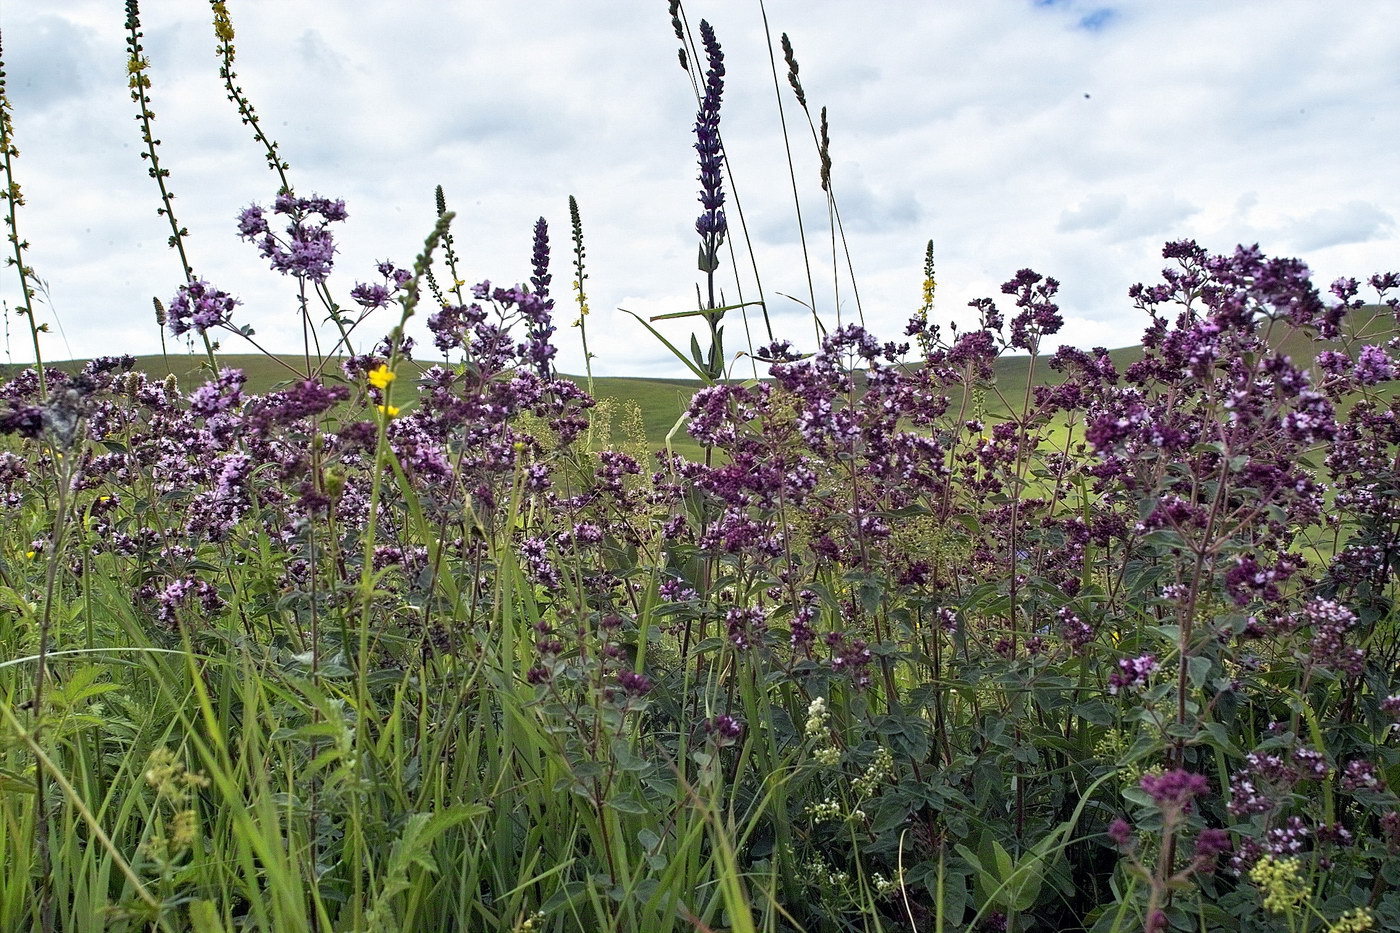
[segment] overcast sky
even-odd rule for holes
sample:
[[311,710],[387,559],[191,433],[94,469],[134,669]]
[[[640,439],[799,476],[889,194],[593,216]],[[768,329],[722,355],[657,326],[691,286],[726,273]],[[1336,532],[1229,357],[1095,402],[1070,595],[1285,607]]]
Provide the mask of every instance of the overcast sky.
[[[925,242],[936,244],[939,319],[967,319],[965,306],[1027,266],[1062,280],[1063,341],[1083,346],[1136,344],[1143,324],[1124,294],[1131,283],[1157,277],[1163,241],[1191,236],[1214,252],[1257,241],[1267,253],[1303,257],[1321,282],[1400,267],[1400,8],[1391,0],[1124,0],[768,0],[773,46],[785,30],[793,40],[810,106],[830,108],[832,176],[867,321],[882,339],[896,339],[919,302]],[[445,187],[469,281],[518,282],[528,277],[532,222],[543,214],[552,230],[561,369],[580,373],[583,361],[568,302],[569,194],[580,202],[588,252],[591,345],[597,374],[680,374],[680,366],[619,307],[650,316],[695,307],[695,102],[663,0],[338,0],[230,0],[241,83],[282,148],[298,193],[345,198],[351,219],[336,229],[340,250],[331,289],[343,303],[381,258],[408,265],[434,220],[433,185]],[[18,220],[36,273],[49,284],[47,358],[159,350],[150,298],[169,299],[181,281],[127,94],[122,4],[109,0],[4,0],[0,22],[25,205]],[[235,233],[234,215],[252,201],[271,202],[277,182],[220,86],[208,5],[194,0],[143,0],[142,13],[161,151],[197,273],[243,300],[237,315],[276,351],[300,349],[294,283],[273,273]],[[783,295],[808,296],[762,18],[756,0],[690,0],[684,8],[693,28],[705,17],[715,25],[728,65],[721,127],[776,330],[806,348],[812,341],[808,312]],[[784,81],[783,92],[821,312],[834,321],[829,237],[814,145]],[[6,350],[15,361],[31,360],[23,321],[9,313]],[[0,297],[14,309],[19,277],[0,268]],[[758,297],[746,257],[737,280],[746,300]],[[727,258],[720,277],[729,301],[739,296]],[[842,315],[855,315],[842,260]],[[743,347],[735,318],[728,347]]]

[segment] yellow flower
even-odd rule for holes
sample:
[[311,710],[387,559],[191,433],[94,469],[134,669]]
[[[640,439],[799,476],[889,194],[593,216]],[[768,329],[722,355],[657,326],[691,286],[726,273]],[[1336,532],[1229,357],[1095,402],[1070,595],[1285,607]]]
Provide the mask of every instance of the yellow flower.
[[381,364],[375,369],[369,372],[367,377],[370,385],[380,389],[385,389],[396,377],[395,373],[388,369],[387,365]]
[[224,0],[220,0],[212,4],[212,8],[215,15],[214,20],[214,29],[217,38],[224,42],[231,42],[235,35]]
[[1327,933],[1363,933],[1372,929],[1374,925],[1374,916],[1369,909],[1362,907],[1343,913],[1328,929]]
[[1264,855],[1250,871],[1250,877],[1260,889],[1265,909],[1276,914],[1293,910],[1307,898],[1310,892],[1302,877],[1301,862],[1298,858],[1277,859],[1270,855]]
[[393,418],[397,416],[400,410],[397,406],[389,405],[375,405],[376,409],[387,416],[389,418]]

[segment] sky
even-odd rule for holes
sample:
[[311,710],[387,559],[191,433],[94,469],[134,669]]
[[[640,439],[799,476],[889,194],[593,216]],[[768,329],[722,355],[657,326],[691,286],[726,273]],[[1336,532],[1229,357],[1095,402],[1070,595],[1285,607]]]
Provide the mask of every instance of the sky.
[[[692,29],[708,18],[724,50],[727,75],[720,125],[732,173],[729,216],[739,269],[726,256],[718,276],[726,301],[756,300],[760,282],[776,335],[812,348],[811,293],[825,322],[864,320],[881,339],[898,340],[921,299],[925,243],[934,241],[938,286],[934,320],[971,323],[968,306],[1026,267],[1058,279],[1065,327],[1056,340],[1084,347],[1134,345],[1146,322],[1126,296],[1130,284],[1159,277],[1163,242],[1191,237],[1215,253],[1246,243],[1308,262],[1318,282],[1400,268],[1400,12],[1391,0],[1123,0],[766,0],[805,231],[799,228],[763,19],[757,0],[690,0],[682,7]],[[435,220],[434,185],[444,186],[465,280],[526,281],[535,219],[550,222],[561,370],[584,370],[570,293],[569,195],[579,201],[587,250],[588,334],[595,375],[684,375],[683,366],[621,307],[646,317],[694,309],[697,283],[695,101],[663,0],[338,0],[230,0],[240,83],[281,148],[297,193],[346,199],[331,290],[342,304],[383,258],[408,266]],[[6,0],[0,23],[24,204],[17,217],[30,264],[47,286],[38,313],[46,359],[160,351],[151,298],[168,302],[183,279],[147,168],[126,78],[124,11],[114,0]],[[295,281],[277,275],[236,232],[235,215],[251,202],[270,203],[278,184],[221,85],[208,4],[187,0],[143,0],[141,11],[160,151],[197,274],[242,300],[236,316],[272,351],[301,351]],[[843,254],[833,277],[831,233],[813,137],[786,84],[778,36],[791,36],[810,107],[829,109],[833,187],[861,305]],[[7,359],[32,360],[14,269],[1,269]],[[731,357],[745,347],[744,322],[731,311],[726,342]],[[690,321],[658,324],[673,340],[687,341]],[[365,326],[383,334],[397,318],[385,310]],[[805,232],[814,284],[810,294],[799,233]],[[252,350],[224,336],[226,351]]]

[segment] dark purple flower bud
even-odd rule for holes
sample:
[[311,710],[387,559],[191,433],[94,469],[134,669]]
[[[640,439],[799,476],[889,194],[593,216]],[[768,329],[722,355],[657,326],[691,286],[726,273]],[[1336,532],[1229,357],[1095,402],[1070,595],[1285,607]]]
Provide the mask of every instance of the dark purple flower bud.
[[1354,792],[1358,790],[1378,791],[1383,790],[1384,786],[1376,766],[1371,762],[1360,758],[1349,762],[1345,767],[1341,780],[1342,789],[1349,792]]
[[705,721],[704,728],[706,732],[718,746],[723,747],[731,745],[742,735],[743,725],[737,718],[724,714],[719,714]]
[[44,409],[31,405],[21,405],[11,400],[11,409],[0,415],[0,434],[16,433],[25,438],[34,439],[42,435],[44,424]]
[[1192,798],[1209,791],[1209,783],[1203,775],[1194,774],[1181,769],[1176,769],[1160,775],[1147,774],[1140,779],[1140,787],[1150,795],[1161,809],[1182,809],[1189,805]]
[[1223,829],[1211,828],[1201,829],[1196,839],[1194,856],[1202,864],[1203,870],[1208,870],[1207,866],[1213,868],[1214,861],[1221,855],[1227,854],[1232,851],[1232,845],[1227,831]]
[[618,675],[618,681],[627,694],[634,697],[640,696],[650,691],[653,685],[649,677],[635,672],[625,671]]

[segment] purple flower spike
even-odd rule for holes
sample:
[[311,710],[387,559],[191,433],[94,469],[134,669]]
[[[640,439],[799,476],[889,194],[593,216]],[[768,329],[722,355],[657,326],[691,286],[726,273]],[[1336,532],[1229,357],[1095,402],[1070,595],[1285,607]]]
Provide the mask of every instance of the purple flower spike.
[[701,236],[701,271],[712,272],[718,265],[718,250],[727,232],[727,224],[723,210],[724,198],[722,169],[723,151],[719,135],[720,108],[725,74],[723,54],[712,27],[707,21],[701,20],[700,30],[709,65],[706,75],[705,92],[695,127],[697,140],[695,147],[699,155],[700,202],[704,210],[696,221],[696,230]]
[[549,272],[550,252],[547,223],[544,217],[540,217],[535,224],[532,258],[533,275],[530,281],[536,294],[541,298],[547,298],[549,294],[549,287],[552,277]]

